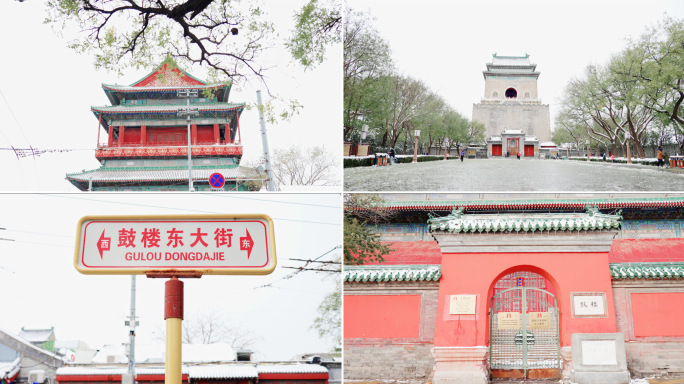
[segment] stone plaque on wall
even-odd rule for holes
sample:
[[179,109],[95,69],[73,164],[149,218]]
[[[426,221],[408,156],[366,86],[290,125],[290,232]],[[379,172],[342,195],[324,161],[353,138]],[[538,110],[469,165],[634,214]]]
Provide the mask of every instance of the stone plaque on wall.
[[520,312],[499,312],[497,315],[497,323],[498,329],[520,329]]
[[451,295],[450,299],[449,312],[450,315],[474,315],[476,312],[476,295]]
[[549,312],[528,312],[528,329],[551,329],[551,317]]
[[623,333],[574,333],[571,337],[572,359],[572,369],[570,375],[570,380],[575,383],[582,384],[630,384],[630,374],[627,367],[624,337]]
[[615,340],[581,340],[582,356],[582,365],[617,365],[616,346]]
[[571,292],[572,314],[573,317],[607,317],[606,292]]

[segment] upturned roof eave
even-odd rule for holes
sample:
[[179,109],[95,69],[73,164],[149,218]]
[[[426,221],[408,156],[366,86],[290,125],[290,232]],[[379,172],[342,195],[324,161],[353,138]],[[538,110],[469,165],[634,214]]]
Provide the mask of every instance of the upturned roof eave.
[[126,86],[115,84],[108,84],[102,83],[102,88],[112,105],[119,105],[121,98],[120,96],[128,94],[153,93],[161,93],[170,92],[187,89],[195,89],[199,90],[212,89],[217,89],[217,100],[220,102],[228,102],[230,91],[232,87],[232,81],[225,83],[215,83],[199,85],[173,86],[164,87],[160,86],[146,87],[140,87]]
[[524,72],[526,73],[521,72],[511,73],[497,72],[483,71],[483,75],[484,79],[487,79],[487,77],[498,77],[496,76],[505,77],[532,77],[536,79],[538,79],[540,75],[540,72]]
[[[91,111],[94,115],[96,119],[100,120],[100,113],[102,116],[122,114],[142,114],[155,113],[168,114],[177,113],[177,111],[170,110],[168,111],[146,111],[141,109],[137,110],[132,110],[127,112],[121,111],[108,111],[107,109],[118,107],[116,104],[111,106],[91,106]],[[237,115],[239,116],[243,113],[246,103],[221,103],[224,105],[230,105],[233,107],[226,109],[222,108],[216,109],[208,109],[202,110],[199,112],[212,112],[221,111],[228,112],[237,111]],[[104,129],[108,132],[109,125],[106,119],[102,119],[101,122]],[[177,107],[181,108],[185,106],[180,105]]]

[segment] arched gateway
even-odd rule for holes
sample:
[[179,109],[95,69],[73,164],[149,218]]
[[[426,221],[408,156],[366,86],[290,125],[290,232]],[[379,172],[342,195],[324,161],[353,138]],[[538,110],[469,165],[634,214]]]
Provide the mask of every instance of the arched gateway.
[[489,367],[491,378],[518,378],[523,379],[560,378],[561,368],[558,298],[553,292],[553,286],[545,277],[534,272],[525,270],[507,274],[495,283],[489,307]]
[[620,216],[603,214],[589,206],[585,213],[523,213],[504,212],[492,214],[465,213],[465,208],[454,209],[449,216],[429,218],[428,226],[442,253],[442,257],[433,354],[435,362],[432,381],[436,384],[472,383],[485,384],[492,378],[511,378],[528,379],[561,377],[561,351],[571,345],[571,334],[590,331],[594,333],[612,333],[616,331],[615,320],[611,314],[605,317],[592,319],[590,329],[585,320],[571,315],[570,311],[561,312],[558,308],[571,308],[570,297],[573,292],[605,292],[607,307],[612,307],[611,276],[606,273],[610,246],[620,224]]

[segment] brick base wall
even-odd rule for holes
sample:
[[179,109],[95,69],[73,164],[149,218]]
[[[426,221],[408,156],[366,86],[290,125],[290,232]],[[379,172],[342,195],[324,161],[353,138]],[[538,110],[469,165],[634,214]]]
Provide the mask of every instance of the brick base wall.
[[[613,280],[613,290],[618,332],[623,333],[625,340],[625,349],[627,360],[627,367],[633,377],[674,375],[679,376],[684,375],[684,337],[677,337],[664,335],[656,337],[640,337],[635,335],[633,314],[632,309],[631,295],[635,293],[653,293],[657,294],[678,293],[684,292],[684,282],[677,280]],[[680,304],[672,303],[673,307]]]
[[635,377],[648,376],[663,376],[669,374],[676,376],[684,376],[684,343],[680,342],[643,342],[635,343],[625,343],[628,369]]
[[419,384],[426,383],[429,379],[433,369],[434,361],[431,354],[431,349],[435,346],[431,344],[368,344],[366,339],[363,343],[358,343],[353,339],[346,339],[344,351],[344,380],[385,381],[399,380],[408,384]]

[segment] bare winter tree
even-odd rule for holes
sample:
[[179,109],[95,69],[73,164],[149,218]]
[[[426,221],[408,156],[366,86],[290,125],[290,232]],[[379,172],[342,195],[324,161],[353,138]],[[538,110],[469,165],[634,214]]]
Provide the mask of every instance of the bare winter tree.
[[[194,316],[183,321],[182,342],[188,344],[204,344],[225,343],[230,344],[234,350],[249,349],[254,349],[255,345],[263,339],[253,331],[246,328],[241,325],[235,325],[224,316],[214,311],[203,311]],[[156,332],[156,339],[160,341],[165,341],[165,332],[161,329]]]
[[276,148],[274,151],[273,168],[277,186],[286,185],[306,185],[310,186],[317,185],[334,185],[340,183],[340,178],[338,161],[332,154],[327,151],[323,145],[311,147],[302,147],[294,145],[284,148]]

